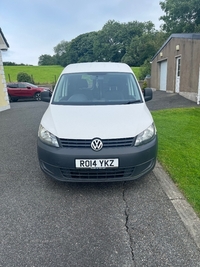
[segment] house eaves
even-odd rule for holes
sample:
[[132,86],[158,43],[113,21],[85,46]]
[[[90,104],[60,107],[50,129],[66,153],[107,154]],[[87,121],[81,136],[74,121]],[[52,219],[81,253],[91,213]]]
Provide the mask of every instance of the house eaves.
[[179,34],[172,34],[161,47],[154,56],[151,60],[151,63],[156,57],[162,50],[170,41],[173,38],[191,39],[200,39],[200,33],[183,33]]
[[0,27],[0,50],[7,50],[9,47],[9,45]]

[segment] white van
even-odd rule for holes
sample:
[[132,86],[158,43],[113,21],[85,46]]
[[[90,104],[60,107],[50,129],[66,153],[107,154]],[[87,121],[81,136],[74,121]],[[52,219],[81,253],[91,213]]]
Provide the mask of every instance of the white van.
[[50,176],[60,181],[75,182],[99,182],[126,181],[135,179],[140,177],[152,170],[155,165],[157,153],[157,135],[155,126],[151,115],[147,107],[145,101],[152,99],[152,91],[149,87],[142,92],[138,83],[130,67],[123,63],[99,62],[83,63],[71,64],[66,67],[61,74],[58,80],[52,95],[48,92],[43,92],[41,95],[42,100],[50,103],[41,121],[38,133],[38,156],[41,169]]

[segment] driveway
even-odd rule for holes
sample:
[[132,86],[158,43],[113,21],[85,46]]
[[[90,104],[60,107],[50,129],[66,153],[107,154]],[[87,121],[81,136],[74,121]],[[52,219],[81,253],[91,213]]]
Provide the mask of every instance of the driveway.
[[200,105],[198,105],[194,102],[187,99],[183,97],[178,94],[174,93],[167,93],[164,91],[160,91],[160,90],[158,91],[154,91],[153,94],[153,98],[151,101],[147,102],[147,106],[148,106],[150,110],[156,110],[172,108],[193,107],[199,107]]
[[67,267],[91,267],[100,266],[105,267],[109,266],[118,267],[165,266],[196,267],[200,266],[200,253],[195,243],[188,232],[174,207],[161,186],[153,172],[138,180],[130,182],[108,183],[88,183],[80,184],[56,182],[44,176],[38,165],[36,148],[37,132],[40,120],[48,104],[42,102],[28,101],[24,102],[11,103],[11,109],[0,113],[0,215],[0,266],[5,267],[25,266],[32,267],[60,266]]

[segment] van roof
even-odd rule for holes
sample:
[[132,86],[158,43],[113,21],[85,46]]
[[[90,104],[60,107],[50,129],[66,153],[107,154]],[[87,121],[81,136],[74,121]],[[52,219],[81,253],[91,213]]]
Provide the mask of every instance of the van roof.
[[62,74],[67,73],[72,73],[91,72],[116,72],[133,73],[132,70],[127,64],[123,63],[105,62],[88,62],[84,63],[77,63],[71,64],[65,67],[65,68],[62,72]]

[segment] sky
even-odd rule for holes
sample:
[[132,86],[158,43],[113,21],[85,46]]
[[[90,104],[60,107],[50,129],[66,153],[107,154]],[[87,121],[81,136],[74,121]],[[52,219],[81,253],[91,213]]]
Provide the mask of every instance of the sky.
[[70,41],[81,34],[93,31],[99,31],[110,20],[114,20],[121,23],[125,23],[133,21],[143,22],[152,21],[158,31],[162,22],[158,19],[164,14],[159,4],[160,0],[73,0],[1,0],[0,7],[0,27],[9,45],[8,51],[2,53],[3,61],[14,62],[18,64],[22,64],[38,65],[39,57],[44,54],[54,55],[54,47],[58,45],[62,40],[66,41]]

